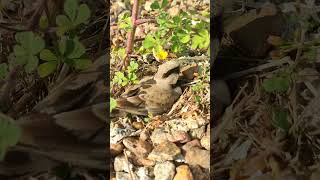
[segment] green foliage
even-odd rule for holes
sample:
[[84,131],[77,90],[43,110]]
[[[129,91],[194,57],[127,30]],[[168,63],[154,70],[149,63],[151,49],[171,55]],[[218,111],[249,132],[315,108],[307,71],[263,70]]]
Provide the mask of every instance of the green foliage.
[[[190,48],[199,50],[209,50],[210,38],[209,30],[210,26],[209,22],[204,21],[196,18],[192,19],[191,17],[193,17],[191,13],[182,11],[176,16],[171,16],[166,10],[166,8],[169,4],[167,0],[163,0],[162,2],[156,1],[153,2],[150,7],[154,10],[159,11],[159,15],[155,18],[159,27],[156,32],[151,32],[147,35],[142,43],[140,50],[143,54],[153,54],[158,60],[162,60],[166,58],[167,54],[166,50],[169,50],[174,53],[182,54],[188,52]],[[164,49],[163,47],[168,47],[168,49]],[[209,13],[207,16],[209,17]]]
[[286,132],[288,132],[290,127],[290,124],[288,120],[288,114],[287,110],[280,107],[272,107],[272,116],[273,124],[276,128],[280,128],[282,130]]
[[266,92],[273,93],[283,93],[287,92],[290,87],[290,86],[292,83],[292,73],[289,71],[284,71],[274,76],[269,79],[264,80],[263,84],[262,82],[262,87]]
[[91,13],[89,7],[85,4],[81,4],[80,6],[78,0],[66,0],[64,4],[64,11],[66,15],[58,15],[56,18],[56,24],[58,25],[58,29],[57,33],[60,37],[61,36],[67,32],[74,29],[79,25],[83,23],[86,23],[90,17],[90,15]]
[[117,103],[115,99],[111,97],[110,98],[110,111],[111,113],[113,109],[117,107]]
[[126,55],[126,51],[125,48],[119,48],[117,52],[117,56],[122,60],[124,60]]
[[192,38],[192,43],[191,47],[192,49],[196,49],[198,48],[203,49],[208,47],[210,43],[210,36],[208,31],[204,29],[203,29],[199,31],[199,33]]
[[200,82],[202,81],[198,82],[195,84],[191,86],[192,91],[197,92],[199,92],[203,90],[204,86],[202,82]]
[[76,38],[72,39],[64,39],[59,41],[58,44],[58,52],[55,53],[48,49],[45,49],[41,51],[40,56],[41,59],[46,62],[40,65],[38,69],[38,74],[39,72],[40,77],[45,77],[53,73],[56,69],[58,64],[62,63],[66,63],[76,69],[81,70],[88,68],[92,63],[92,62],[89,58],[84,57],[86,50],[83,44]]
[[46,15],[43,15],[40,17],[39,24],[40,29],[44,30],[44,29],[48,28],[49,24],[48,19]]
[[37,54],[45,47],[45,43],[43,39],[38,35],[37,35],[30,31],[26,32],[17,33],[15,37],[18,44],[14,46],[13,50],[13,54],[11,56],[10,62],[10,66],[13,67],[20,65],[23,66],[26,72],[29,73],[33,72],[38,66],[39,60]]
[[125,31],[130,31],[132,29],[132,25],[131,16],[129,12],[125,12],[119,15],[119,28],[122,29],[127,30]]
[[315,61],[317,57],[317,49],[319,48],[315,47],[311,47],[307,49],[307,50],[303,52],[303,54],[302,58],[306,59],[310,61]]
[[5,63],[1,63],[0,66],[0,78],[2,79],[6,78],[6,77],[8,73],[8,65]]
[[20,138],[21,134],[21,130],[17,125],[13,124],[14,120],[7,116],[1,113],[0,114],[0,161],[4,160],[5,154],[8,148],[17,144]]
[[148,112],[147,117],[146,117],[142,120],[146,123],[150,122],[151,118],[152,120],[154,116],[153,115],[151,112]]
[[127,69],[127,73],[126,71],[127,76],[122,72],[119,71],[115,72],[115,77],[114,75],[113,82],[114,84],[118,84],[122,86],[126,86],[127,85],[131,82],[131,83],[136,84],[139,82],[136,75],[136,71],[138,70],[138,63],[135,61],[130,61],[130,63]]
[[[66,0],[64,4],[64,9],[65,15],[58,15],[56,18],[56,22],[58,26],[57,33],[59,36],[59,40],[53,42],[54,47],[49,47],[45,49],[46,45],[42,37],[30,31],[24,32],[16,33],[15,38],[17,43],[13,48],[13,52],[8,57],[9,65],[4,63],[0,64],[0,78],[5,78],[11,69],[17,66],[22,66],[27,73],[33,73],[37,68],[40,77],[45,77],[55,72],[61,63],[65,63],[78,70],[82,70],[88,68],[93,62],[85,56],[86,49],[77,36],[73,34],[62,36],[67,32],[74,29],[79,25],[87,22],[90,16],[90,8],[85,4],[79,4],[78,0]],[[40,16],[39,25],[40,29],[45,30],[49,25],[47,15]],[[39,54],[40,52],[40,57],[42,64],[39,65]]]
[[195,94],[195,100],[197,103],[201,103],[201,98],[198,94],[197,96],[196,94],[199,93],[204,90],[204,86],[205,87],[202,81],[198,82],[195,84],[191,86],[191,89]]
[[168,0],[162,0],[162,2],[160,6],[159,1],[154,1],[151,5],[150,7],[153,9],[160,9],[165,8],[168,4],[169,3]]

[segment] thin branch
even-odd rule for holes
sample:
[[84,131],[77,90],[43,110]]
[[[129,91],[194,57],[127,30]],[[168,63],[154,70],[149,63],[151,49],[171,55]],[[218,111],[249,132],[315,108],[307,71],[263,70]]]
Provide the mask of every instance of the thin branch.
[[138,19],[134,22],[136,26],[139,25],[146,23],[156,23],[156,20],[154,19]]

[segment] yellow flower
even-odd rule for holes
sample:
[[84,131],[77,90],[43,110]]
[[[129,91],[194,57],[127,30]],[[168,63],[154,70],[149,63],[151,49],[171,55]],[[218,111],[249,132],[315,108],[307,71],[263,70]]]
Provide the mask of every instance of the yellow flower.
[[153,55],[156,59],[157,61],[164,60],[167,58],[168,54],[169,53],[165,51],[162,46],[158,46],[157,48],[153,48]]

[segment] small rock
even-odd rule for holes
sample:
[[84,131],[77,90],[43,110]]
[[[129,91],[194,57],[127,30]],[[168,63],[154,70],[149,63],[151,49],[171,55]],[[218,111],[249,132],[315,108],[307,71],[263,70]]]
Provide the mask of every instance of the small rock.
[[172,134],[172,136],[168,136],[168,140],[172,142],[176,142],[185,143],[189,141],[190,141],[191,138],[190,137],[188,133],[183,131],[173,131]]
[[192,129],[190,131],[190,135],[192,139],[197,138],[197,139],[201,139],[205,134],[205,128],[206,130],[205,126],[201,126],[200,128]]
[[128,162],[123,154],[118,156],[117,156],[114,161],[114,170],[117,172],[123,171],[125,172],[129,172],[128,165],[132,171],[133,167],[133,165],[129,162]]
[[123,124],[125,125],[121,126],[118,124],[111,123],[110,128],[110,142],[111,144],[115,144],[117,143],[124,138],[129,136],[135,132],[137,131],[134,128],[128,124]]
[[207,168],[207,170],[210,166],[210,151],[201,149],[197,147],[192,147],[187,150],[185,156],[186,162],[191,165],[199,165],[204,168]]
[[147,156],[151,151],[152,149],[152,145],[146,141],[142,141],[132,137],[128,137],[124,139],[123,138],[123,143],[126,148],[137,156],[141,158],[143,158]]
[[160,163],[155,165],[154,170],[155,180],[172,180],[175,174],[175,165],[172,163],[168,161],[164,161],[166,162]]
[[181,153],[181,150],[176,144],[169,141],[166,141],[156,146],[149,155],[148,158],[149,159],[162,162],[168,160],[174,160],[175,157]]
[[149,175],[149,170],[145,167],[139,167],[137,171],[136,172],[136,173],[139,178],[139,180],[151,180],[150,176]]
[[132,125],[135,129],[143,129],[144,128],[144,124],[141,122],[133,122]]
[[129,158],[131,159],[133,164],[137,166],[141,166],[148,167],[153,166],[157,163],[153,160],[152,160],[145,158],[138,158],[138,157],[134,155]]
[[188,165],[181,165],[177,167],[176,170],[177,172],[173,180],[192,180],[194,179],[191,171]]
[[140,134],[139,139],[142,141],[146,141],[150,138],[150,134],[149,131],[145,130],[143,130]]
[[201,141],[201,146],[205,148],[206,150],[210,150],[210,135],[207,135],[207,133],[204,137],[203,136],[201,140],[200,143]]
[[[130,173],[120,172],[116,172],[116,180],[132,180]],[[134,179],[138,179],[137,175],[134,173],[132,173]]]
[[122,153],[124,147],[122,143],[119,143],[115,144],[110,144],[110,152],[112,156],[116,156]]
[[177,131],[183,131],[187,132],[192,129],[196,129],[206,124],[207,124],[207,122],[204,118],[200,116],[192,117],[189,116],[184,118],[171,120],[170,121],[166,121],[164,124],[166,127],[166,129],[172,131],[170,132]]
[[168,141],[167,133],[165,132],[164,131],[162,128],[158,128],[154,130],[150,138],[151,138],[152,143],[155,144],[159,144],[163,142]]
[[191,141],[182,146],[182,149],[186,151],[193,147],[199,147],[200,149],[201,146],[200,141],[197,139],[195,139]]

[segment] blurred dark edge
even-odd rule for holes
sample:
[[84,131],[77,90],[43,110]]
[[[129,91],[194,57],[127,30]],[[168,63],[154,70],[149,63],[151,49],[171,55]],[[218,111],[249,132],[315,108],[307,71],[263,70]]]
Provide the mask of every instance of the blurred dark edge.
[[[106,151],[107,155],[106,157],[110,159],[106,159],[107,164],[108,162],[111,163],[110,144],[110,121],[111,123],[110,116],[110,93],[110,56],[111,58],[110,51],[110,45],[111,47],[110,40],[110,1],[106,1],[106,11],[108,19],[107,20],[106,37],[107,37],[106,41],[108,41],[107,53],[108,55],[106,60],[109,62],[107,64],[109,65],[107,69],[106,68],[106,73],[105,77],[106,79],[108,92],[106,97],[108,98],[107,103],[106,111],[107,111],[107,121],[106,131],[107,135],[106,144]],[[110,168],[106,170],[106,172],[108,177],[106,178],[110,179],[110,170],[111,166],[106,166]]]

